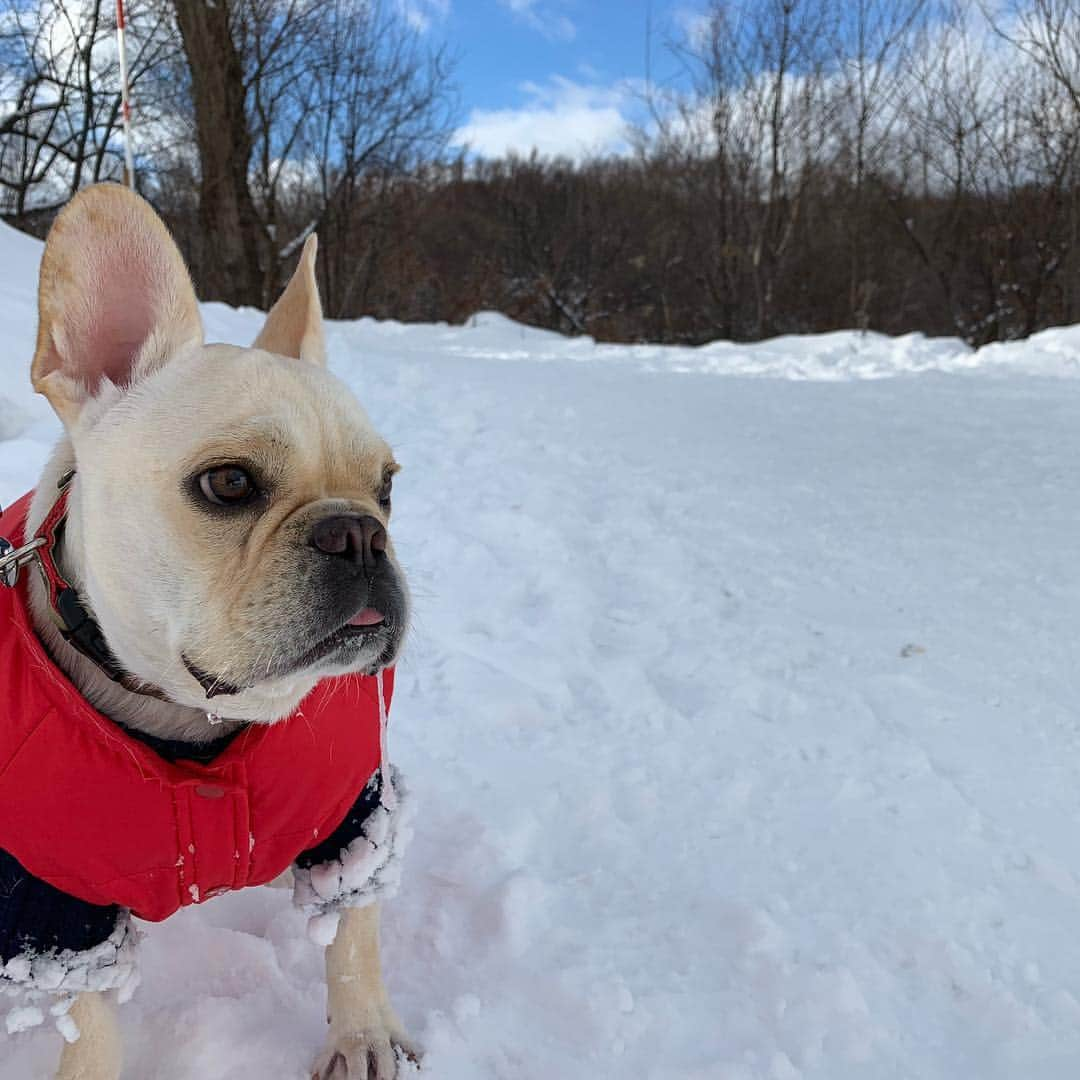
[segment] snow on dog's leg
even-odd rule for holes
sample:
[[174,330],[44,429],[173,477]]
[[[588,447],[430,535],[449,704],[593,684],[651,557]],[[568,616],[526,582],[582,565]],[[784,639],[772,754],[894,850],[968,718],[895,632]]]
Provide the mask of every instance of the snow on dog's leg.
[[71,1008],[69,1015],[78,1029],[79,1037],[74,1041],[65,1044],[56,1080],[119,1080],[122,1059],[122,1047],[114,1008],[102,993],[88,992],[80,995]]
[[398,1075],[399,1054],[414,1061],[419,1059],[419,1051],[408,1038],[389,1001],[382,979],[378,940],[379,926],[378,904],[342,912],[336,936],[326,953],[329,1036],[326,1048],[315,1066],[314,1080],[391,1080]]

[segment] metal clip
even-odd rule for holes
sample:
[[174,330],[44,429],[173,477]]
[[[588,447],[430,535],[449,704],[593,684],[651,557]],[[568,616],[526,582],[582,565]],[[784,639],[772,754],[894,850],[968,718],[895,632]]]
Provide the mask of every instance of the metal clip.
[[7,539],[0,537],[0,584],[9,587],[14,587],[18,582],[22,567],[32,562],[38,555],[38,550],[46,545],[47,541],[42,537],[37,538],[19,548],[15,548]]

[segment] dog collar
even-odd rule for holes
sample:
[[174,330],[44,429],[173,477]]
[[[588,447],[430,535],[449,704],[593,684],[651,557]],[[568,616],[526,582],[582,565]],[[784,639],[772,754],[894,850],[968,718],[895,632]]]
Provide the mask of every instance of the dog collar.
[[[63,576],[56,563],[54,553],[67,520],[70,485],[75,473],[72,469],[58,481],[58,497],[32,538],[17,549],[6,539],[0,537],[0,584],[11,588],[17,584],[23,566],[36,562],[46,589],[52,617],[64,640],[97,666],[113,681],[123,683],[138,681],[121,667],[109,648],[98,624],[85,607],[78,593]],[[140,686],[139,692],[153,694],[153,688]]]

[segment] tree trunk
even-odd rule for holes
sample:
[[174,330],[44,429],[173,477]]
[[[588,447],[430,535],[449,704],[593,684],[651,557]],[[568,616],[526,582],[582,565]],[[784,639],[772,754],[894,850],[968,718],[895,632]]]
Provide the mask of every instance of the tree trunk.
[[199,262],[203,269],[198,286],[203,299],[220,300],[233,305],[264,306],[260,253],[265,239],[247,180],[253,141],[247,124],[243,64],[231,34],[228,0],[175,0],[176,17],[191,79],[201,177],[198,214],[203,243],[211,248]]

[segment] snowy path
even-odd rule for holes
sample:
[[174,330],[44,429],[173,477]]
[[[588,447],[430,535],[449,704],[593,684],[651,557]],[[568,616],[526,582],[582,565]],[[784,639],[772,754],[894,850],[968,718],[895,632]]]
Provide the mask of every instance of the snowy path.
[[[419,620],[394,705],[392,748],[423,804],[402,895],[385,916],[389,980],[403,1015],[429,1049],[426,1072],[440,1080],[907,1080],[1064,1080],[1080,1071],[1080,440],[1080,381],[1015,373],[1024,351],[983,364],[954,343],[925,343],[920,363],[893,362],[909,348],[848,338],[847,353],[867,350],[866,375],[936,365],[975,370],[862,380],[835,366],[805,382],[817,341],[774,344],[769,363],[793,378],[747,377],[761,351],[747,350],[742,374],[664,370],[664,353],[591,363],[582,346],[496,324],[469,331],[335,326],[330,351],[406,464],[396,488],[396,541],[415,588]],[[131,1080],[300,1080],[322,1037],[320,963],[283,891],[259,890],[215,901],[148,930],[142,989],[123,1015]],[[29,485],[54,427],[19,388],[0,443],[0,500]],[[39,1033],[0,1043],[0,1080],[48,1077],[57,1038]],[[6,369],[21,379],[32,331],[21,281],[10,289],[20,327]],[[253,337],[252,316],[210,308],[212,336]],[[1027,348],[1071,372],[1070,332]]]

